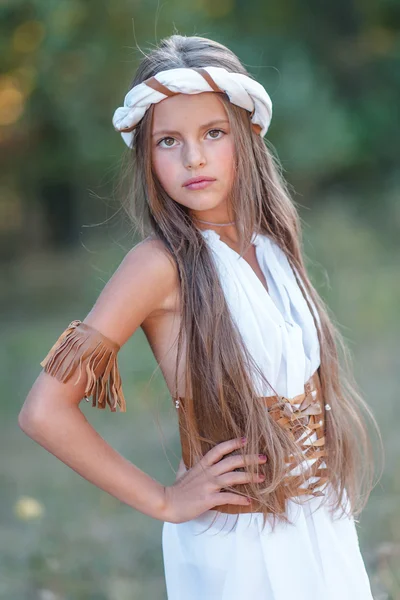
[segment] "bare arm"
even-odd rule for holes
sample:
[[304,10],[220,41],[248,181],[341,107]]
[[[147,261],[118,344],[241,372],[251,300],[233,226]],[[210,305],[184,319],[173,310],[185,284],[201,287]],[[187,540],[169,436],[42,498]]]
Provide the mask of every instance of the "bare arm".
[[[76,376],[63,383],[43,370],[34,383],[19,414],[18,424],[26,434],[86,479],[123,502],[152,517],[166,521],[165,487],[156,481],[122,456],[107,443],[88,422],[79,405],[84,396],[86,382],[86,376],[75,386]],[[83,322],[97,330],[121,347],[126,342],[149,314],[161,307],[163,302],[176,286],[176,273],[174,265],[157,240],[147,240],[130,251],[103,290],[94,306]]]
[[[83,322],[67,329],[49,353],[50,358],[31,388],[19,415],[18,424],[24,432],[86,479],[123,502],[156,519],[179,523],[192,519],[205,511],[227,503],[240,506],[248,505],[249,500],[241,494],[223,490],[229,486],[246,483],[256,477],[259,482],[261,475],[234,471],[245,464],[245,455],[223,457],[244,444],[240,439],[229,440],[218,444],[206,453],[198,463],[185,472],[179,472],[174,485],[166,487],[160,484],[123,457],[108,444],[89,423],[79,407],[81,400],[92,389],[91,382],[99,380],[104,383],[108,374],[109,358],[96,350],[99,339],[103,350],[114,352],[124,344],[148,315],[163,308],[164,300],[177,291],[177,269],[158,240],[148,240],[137,246],[127,255],[100,295],[95,305]],[[113,392],[107,387],[107,400],[114,411],[116,399],[123,408],[125,400],[119,386],[117,373],[113,371]],[[75,376],[68,378],[70,367],[79,371],[79,362],[82,357],[87,361],[86,349],[91,359],[84,364],[79,382]],[[247,455],[246,461],[265,462],[265,457]],[[98,386],[94,397],[99,406],[101,393],[97,396]],[[79,339],[72,338],[76,333]],[[89,332],[89,338],[84,337]]]

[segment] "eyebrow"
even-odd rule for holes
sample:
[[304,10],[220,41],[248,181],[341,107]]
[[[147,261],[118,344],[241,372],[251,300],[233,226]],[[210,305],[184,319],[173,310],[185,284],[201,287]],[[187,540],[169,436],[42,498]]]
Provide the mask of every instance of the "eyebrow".
[[[225,119],[217,119],[202,125],[199,129],[204,129],[215,125],[221,123],[229,123],[229,120]],[[180,133],[179,131],[171,130],[161,130],[159,131],[154,133],[152,137],[155,137],[164,134],[173,134],[175,135]]]

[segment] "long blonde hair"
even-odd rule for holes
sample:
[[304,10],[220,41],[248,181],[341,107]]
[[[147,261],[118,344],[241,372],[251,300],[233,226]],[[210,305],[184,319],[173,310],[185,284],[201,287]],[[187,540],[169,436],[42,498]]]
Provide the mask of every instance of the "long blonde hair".
[[[229,439],[245,435],[248,440],[245,448],[239,452],[252,454],[265,453],[269,459],[261,471],[266,475],[265,482],[234,486],[227,489],[250,496],[262,504],[265,525],[268,514],[283,521],[289,521],[284,511],[285,500],[294,494],[288,485],[282,497],[282,485],[287,467],[285,457],[299,455],[299,448],[272,419],[265,419],[265,408],[257,399],[251,375],[254,369],[265,379],[256,366],[232,320],[209,248],[198,229],[194,226],[186,207],[178,203],[165,192],[152,169],[151,152],[151,133],[153,105],[134,131],[134,148],[127,151],[124,177],[129,179],[130,187],[124,207],[143,237],[151,234],[163,242],[179,272],[181,303],[181,317],[176,364],[176,375],[185,340],[185,389],[192,391],[193,418],[187,425],[195,461],[219,441],[212,436],[217,426]],[[232,212],[235,216],[242,251],[249,246],[254,231],[268,234],[280,247],[286,255],[313,316],[319,338],[321,362],[319,371],[323,396],[332,409],[326,417],[325,449],[330,482],[337,493],[335,502],[331,506],[332,512],[340,508],[347,493],[353,515],[358,515],[365,505],[373,485],[374,468],[372,446],[365,417],[369,419],[382,445],[378,426],[372,413],[358,391],[352,374],[350,354],[341,335],[329,315],[329,310],[314,288],[307,274],[302,254],[302,239],[300,219],[283,177],[280,165],[266,141],[252,131],[248,111],[230,103],[225,94],[219,94],[227,112],[235,142],[237,172],[231,193]],[[212,40],[195,36],[173,35],[163,40],[142,59],[132,83],[131,88],[162,70],[181,67],[223,66],[229,71],[250,75],[234,53],[224,46]],[[316,307],[320,324],[307,297],[307,292]]]

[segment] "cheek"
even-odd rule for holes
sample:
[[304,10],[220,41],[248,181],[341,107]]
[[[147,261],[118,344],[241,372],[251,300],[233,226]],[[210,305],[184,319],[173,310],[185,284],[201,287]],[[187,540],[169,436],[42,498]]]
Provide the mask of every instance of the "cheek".
[[155,152],[153,155],[153,168],[161,184],[165,189],[167,191],[173,186],[173,182],[176,181],[176,168],[177,170],[176,162],[171,155],[172,153],[168,154],[168,153]]
[[233,138],[231,136],[225,140],[224,139],[224,143],[219,144],[218,148],[216,148],[215,153],[214,160],[218,163],[219,167],[223,173],[227,176],[232,176],[235,171],[235,163],[236,163],[234,146],[233,142]]

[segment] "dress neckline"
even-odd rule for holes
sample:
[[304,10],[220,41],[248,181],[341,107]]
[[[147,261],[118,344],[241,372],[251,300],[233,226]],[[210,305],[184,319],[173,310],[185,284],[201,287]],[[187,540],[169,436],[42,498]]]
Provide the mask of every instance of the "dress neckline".
[[[252,282],[254,281],[255,292],[259,291],[253,295],[254,300],[261,310],[266,310],[267,306],[274,313],[280,328],[283,326],[292,328],[294,325],[290,309],[284,299],[285,292],[289,299],[289,291],[284,279],[282,280],[278,274],[275,253],[273,247],[274,242],[271,237],[266,234],[260,233],[253,233],[252,243],[255,247],[256,256],[260,269],[263,274],[268,286],[268,292],[267,290],[250,264],[237,252],[222,240],[218,233],[212,229],[201,230],[201,232],[215,249],[224,248],[233,256],[247,273]],[[277,299],[274,299],[274,293],[271,294],[272,286],[272,279],[279,290],[278,294],[282,302],[282,311],[278,304]],[[271,260],[266,260],[268,255]]]
[[[201,234],[206,234],[205,237],[209,238],[213,238],[226,246],[240,258],[243,258],[237,251],[230,247],[227,243],[222,240],[220,235],[216,231],[212,229],[206,229],[204,230],[200,229]],[[252,240],[251,241],[252,245],[256,246],[260,244],[262,238],[267,237],[263,234],[258,234],[254,232],[252,236]]]
[[262,253],[265,243],[268,243],[269,239],[267,235],[259,233],[253,233],[252,239],[251,241],[255,248],[255,254],[260,269],[268,285],[268,291],[250,264],[235,250],[222,240],[219,234],[214,229],[207,229],[205,230],[200,230],[210,242],[212,242],[225,248],[237,258],[254,282],[254,285],[259,288],[260,292],[257,296],[260,301],[263,302],[262,298],[265,297],[270,306],[275,310],[279,318],[285,321],[285,319],[272,297],[270,292],[271,286],[271,281],[269,276],[266,272],[264,262],[262,259]]

